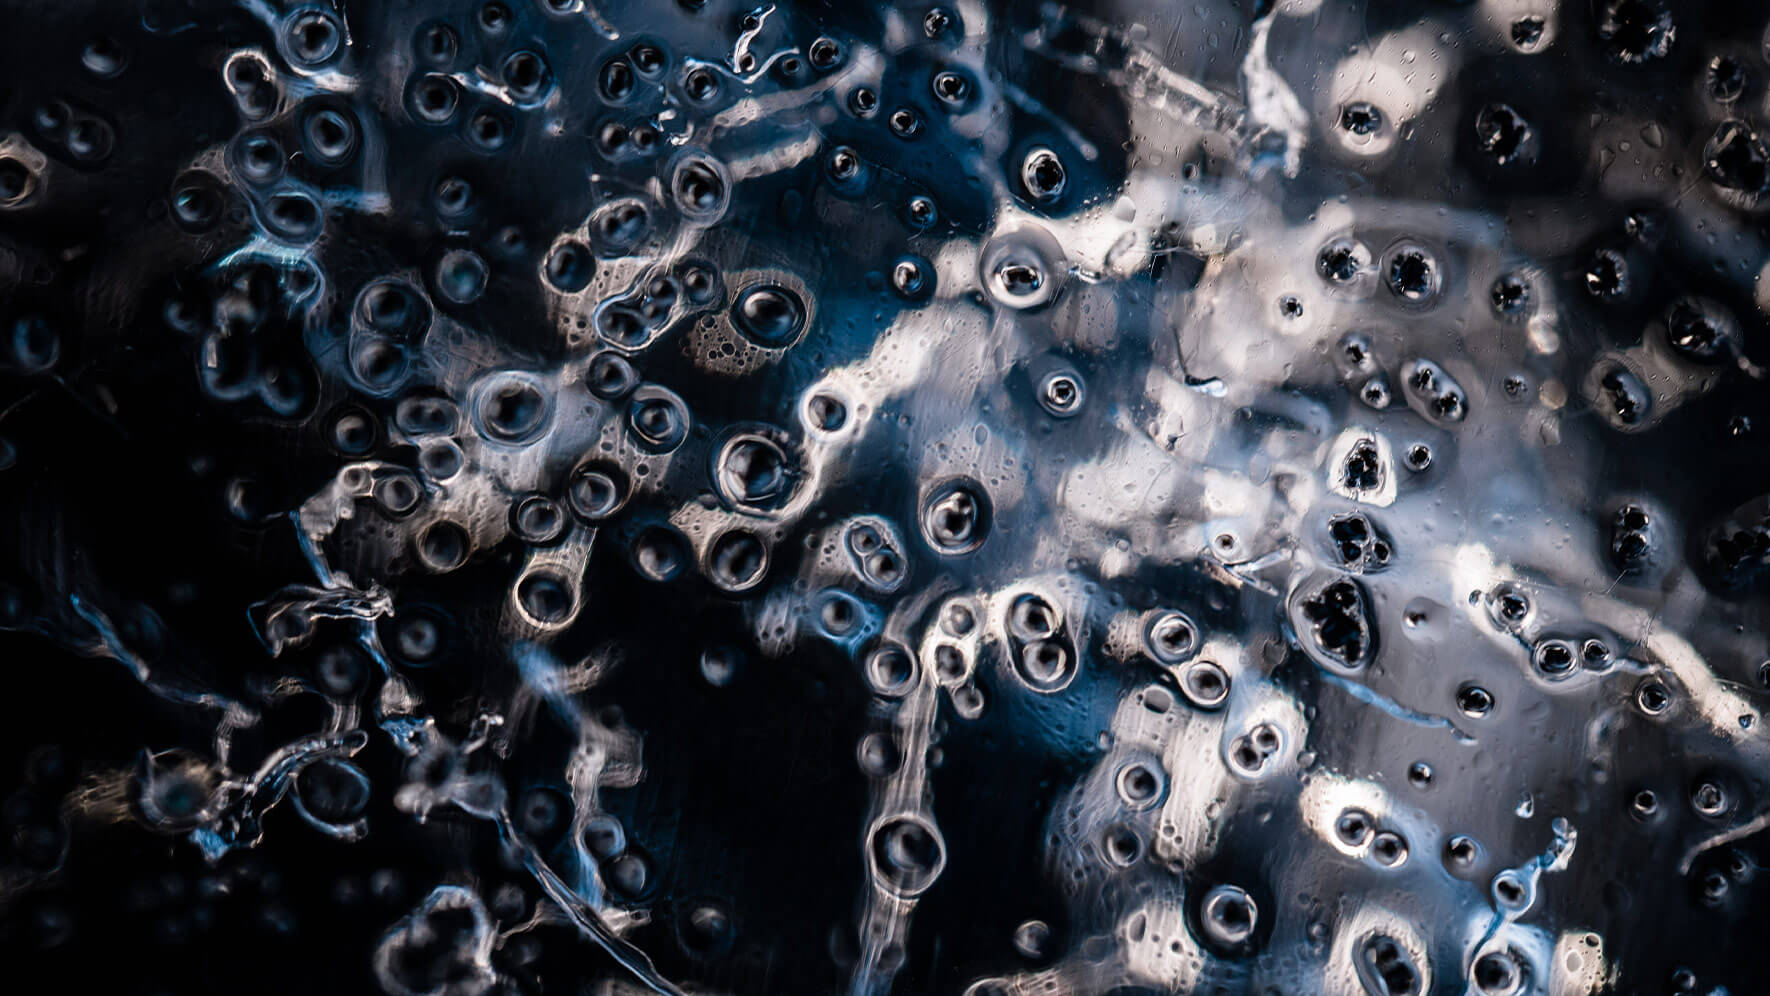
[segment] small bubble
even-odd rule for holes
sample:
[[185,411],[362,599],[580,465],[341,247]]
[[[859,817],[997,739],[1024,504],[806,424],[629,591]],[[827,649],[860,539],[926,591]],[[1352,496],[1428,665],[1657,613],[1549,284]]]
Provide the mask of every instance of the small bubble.
[[1342,129],[1356,136],[1365,137],[1372,135],[1382,128],[1384,121],[1381,111],[1373,104],[1362,100],[1344,105],[1339,116],[1339,124]]
[[709,577],[722,590],[733,593],[750,591],[760,585],[766,574],[769,564],[768,548],[755,534],[744,530],[730,530],[714,540],[709,552]]
[[577,595],[575,585],[564,577],[544,568],[527,572],[519,581],[516,590],[517,602],[525,613],[536,622],[549,625],[565,622],[574,612]]
[[916,660],[907,649],[897,643],[884,643],[872,650],[865,659],[864,669],[869,685],[876,694],[889,697],[897,697],[905,694],[916,675]]
[[1198,629],[1190,618],[1181,612],[1171,610],[1159,613],[1152,617],[1144,629],[1145,650],[1160,663],[1171,665],[1182,663],[1196,652],[1198,644]]
[[922,126],[921,118],[910,108],[904,107],[893,110],[888,119],[888,124],[893,134],[902,139],[909,139],[915,137],[920,133]]
[[1258,909],[1254,901],[1245,890],[1233,885],[1219,885],[1208,892],[1203,901],[1200,918],[1207,939],[1220,947],[1235,948],[1251,941],[1258,923]]
[[1406,862],[1409,850],[1407,843],[1401,835],[1392,831],[1380,831],[1372,838],[1371,855],[1379,864],[1391,868],[1398,867]]
[[1364,989],[1369,993],[1385,996],[1419,996],[1422,992],[1422,975],[1411,954],[1398,942],[1387,935],[1374,934],[1367,937],[1360,943],[1355,959],[1355,968]]
[[1436,295],[1440,284],[1439,268],[1435,256],[1424,247],[1414,243],[1403,243],[1391,250],[1385,272],[1385,283],[1395,296],[1410,304],[1424,303]]
[[1629,291],[1629,266],[1622,254],[1614,250],[1607,248],[1596,250],[1588,261],[1583,276],[1584,285],[1588,293],[1596,298],[1607,300],[1621,297]]
[[868,850],[869,863],[876,882],[893,893],[902,896],[915,896],[926,890],[940,874],[945,865],[944,844],[934,827],[919,816],[904,814],[888,818],[875,825],[870,835]]
[[445,573],[458,568],[465,563],[471,548],[471,542],[465,530],[460,526],[447,520],[438,520],[426,526],[418,535],[415,543],[418,559],[427,569],[437,573]]
[[1355,280],[1370,264],[1368,252],[1361,244],[1349,239],[1342,238],[1334,240],[1321,248],[1316,257],[1316,271],[1322,279],[1333,284],[1348,284]]
[[924,500],[923,526],[924,534],[937,551],[946,555],[958,555],[972,552],[981,546],[989,531],[990,519],[990,506],[979,485],[968,480],[955,480],[946,483],[931,491]]
[[1714,781],[1701,781],[1693,788],[1690,798],[1692,808],[1701,816],[1715,818],[1724,814],[1730,806],[1730,801],[1726,790]]
[[438,293],[444,298],[456,304],[470,304],[479,299],[484,292],[490,275],[489,268],[483,259],[471,250],[461,249],[451,249],[443,255],[436,268],[435,281]]
[[716,480],[721,496],[732,504],[759,510],[769,510],[778,507],[789,491],[792,472],[786,454],[779,444],[763,434],[745,433],[734,436],[724,444],[716,461]]
[[826,72],[840,65],[844,54],[839,43],[829,37],[820,37],[811,44],[808,51],[808,58],[813,68],[821,72]]
[[1490,301],[1496,314],[1503,318],[1514,319],[1523,317],[1531,311],[1533,304],[1531,283],[1521,274],[1514,272],[1503,274],[1497,278],[1490,289]]
[[1717,102],[1730,103],[1738,99],[1744,91],[1750,77],[1745,66],[1732,56],[1718,55],[1709,62],[1705,76],[1707,92]]
[[292,63],[311,69],[323,65],[339,53],[343,44],[343,32],[336,16],[329,11],[315,8],[299,10],[285,22],[282,38],[284,52]]
[[680,446],[687,437],[690,425],[690,415],[686,404],[673,392],[651,384],[634,390],[628,411],[628,425],[642,446],[654,452],[668,452]]
[[1515,996],[1521,991],[1527,976],[1516,955],[1508,951],[1490,951],[1477,958],[1471,970],[1471,978],[1476,992],[1483,996]]
[[731,318],[734,328],[758,345],[767,348],[781,348],[795,343],[806,324],[806,311],[804,303],[797,293],[774,284],[755,284],[743,291],[732,306]]
[[834,432],[840,430],[847,422],[847,406],[838,398],[828,393],[814,393],[807,400],[805,412],[808,422],[813,428],[826,432]]
[[1159,799],[1163,791],[1165,782],[1163,776],[1146,764],[1134,763],[1121,768],[1116,783],[1118,792],[1122,800],[1133,808],[1141,809],[1150,807]]
[[1374,822],[1369,813],[1359,809],[1349,809],[1342,812],[1335,822],[1334,829],[1336,837],[1348,847],[1362,848],[1374,833]]
[[1028,152],[1023,161],[1020,176],[1023,188],[1034,201],[1042,203],[1051,203],[1060,199],[1067,188],[1067,172],[1060,158],[1051,149],[1038,147]]
[[1447,840],[1444,851],[1444,862],[1447,870],[1455,874],[1466,874],[1472,870],[1481,857],[1480,845],[1474,839],[1464,835],[1454,835]]
[[502,68],[502,77],[512,99],[520,104],[534,103],[540,100],[551,88],[552,81],[550,71],[544,59],[534,51],[516,51],[505,58]]
[[631,547],[631,557],[635,570],[645,579],[659,583],[672,581],[682,574],[689,562],[686,545],[680,534],[668,526],[654,525],[643,529],[634,537]]
[[1079,374],[1073,371],[1057,370],[1046,374],[1039,384],[1038,397],[1041,406],[1050,414],[1059,418],[1067,418],[1079,412],[1085,399],[1085,386]]
[[1544,17],[1530,15],[1515,19],[1510,26],[1508,34],[1514,45],[1523,51],[1534,51],[1541,42],[1545,29]]
[[1231,681],[1226,671],[1214,661],[1200,660],[1187,665],[1181,675],[1181,690],[1191,704],[1201,709],[1210,710],[1218,708],[1226,701],[1231,687]]
[[857,746],[857,762],[863,773],[873,778],[886,778],[898,770],[902,761],[901,753],[889,735],[882,733],[871,733],[861,738]]
[[1480,718],[1486,715],[1494,706],[1492,695],[1483,686],[1472,684],[1465,684],[1459,688],[1455,696],[1458,709],[1470,718]]
[[1645,715],[1654,716],[1662,714],[1670,708],[1672,701],[1672,695],[1665,685],[1654,679],[1648,679],[1640,684],[1636,691],[1635,700],[1638,707]]
[[550,545],[562,538],[567,524],[564,510],[554,501],[545,495],[530,494],[521,497],[513,504],[511,512],[511,528],[514,534],[525,543],[538,546]]
[[572,474],[567,486],[567,502],[573,513],[587,522],[595,523],[613,516],[624,503],[627,493],[625,477],[616,466],[598,463],[588,463],[579,466]]
[[1531,158],[1533,131],[1521,115],[1510,104],[1492,103],[1481,108],[1475,119],[1475,130],[1480,147],[1495,164],[1503,166],[1514,162]]

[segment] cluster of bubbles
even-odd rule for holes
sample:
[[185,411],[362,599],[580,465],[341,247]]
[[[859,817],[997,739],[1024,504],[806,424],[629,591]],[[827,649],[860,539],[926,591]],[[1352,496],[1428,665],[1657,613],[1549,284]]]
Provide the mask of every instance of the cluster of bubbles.
[[313,931],[266,862],[310,830],[334,849],[289,859],[374,930],[335,966],[391,993],[762,992],[1557,994],[1761,992],[1770,973],[1729,945],[1770,909],[1757,877],[1770,810],[1761,706],[1770,683],[1770,474],[1762,431],[1770,366],[1770,15],[1743,5],[1634,0],[1094,5],[484,1],[413,5],[150,0],[44,28],[70,55],[0,93],[0,477],[9,537],[0,614],[8,645],[110,663],[157,711],[117,747],[43,746],[23,758],[0,883],[5,938],[79,951],[77,858],[97,827],[124,823],[184,841],[206,868],[144,892],[186,941],[215,927],[222,895],[260,895],[265,932]]

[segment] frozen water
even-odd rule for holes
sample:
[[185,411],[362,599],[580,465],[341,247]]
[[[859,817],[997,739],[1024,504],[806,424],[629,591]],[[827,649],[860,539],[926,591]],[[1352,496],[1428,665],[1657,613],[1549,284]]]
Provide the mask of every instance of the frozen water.
[[519,0],[429,3],[13,0],[0,54],[0,652],[12,708],[0,734],[0,943],[25,975],[126,992],[1248,994],[1767,993],[1770,969],[1749,947],[1766,916],[1770,541],[1770,283],[1770,38],[1762,5],[1641,0],[1095,0],[1078,4]]

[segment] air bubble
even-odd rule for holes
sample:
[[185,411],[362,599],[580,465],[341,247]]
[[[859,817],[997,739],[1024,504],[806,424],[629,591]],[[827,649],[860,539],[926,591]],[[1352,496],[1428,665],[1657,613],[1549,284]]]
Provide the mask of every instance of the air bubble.
[[1335,820],[1334,831],[1336,836],[1345,846],[1353,848],[1362,848],[1370,839],[1374,831],[1374,821],[1370,814],[1360,809],[1347,809]]
[[517,51],[506,57],[502,67],[502,76],[508,92],[513,100],[520,104],[536,103],[549,92],[552,82],[550,71],[544,59],[536,53],[529,51]]
[[1731,56],[1722,55],[1712,58],[1706,70],[1705,82],[1708,94],[1719,103],[1730,103],[1738,99],[1744,91],[1750,78],[1747,69],[1736,59]]
[[922,521],[924,536],[937,551],[946,555],[958,555],[972,552],[982,544],[990,528],[990,505],[980,486],[971,481],[956,480],[947,482],[930,491],[924,500]]
[[672,581],[682,574],[689,562],[686,543],[678,532],[668,526],[654,525],[642,529],[634,538],[631,545],[631,557],[635,570],[645,579],[659,583]]
[[1067,418],[1079,412],[1085,399],[1085,386],[1079,374],[1068,370],[1058,370],[1047,373],[1038,385],[1038,399],[1041,405],[1049,414],[1061,418]]
[[934,826],[919,816],[904,814],[888,818],[875,825],[869,835],[868,858],[874,880],[880,887],[896,895],[908,897],[921,894],[938,878],[945,866],[944,843]]
[[1701,298],[1685,297],[1674,301],[1667,311],[1665,318],[1667,341],[1677,353],[1696,362],[1709,364],[1723,361],[1738,349],[1738,332],[1732,319],[1719,305]]
[[1201,907],[1200,918],[1207,939],[1218,947],[1233,949],[1245,945],[1253,938],[1258,922],[1258,906],[1244,889],[1233,885],[1220,885],[1207,892]]
[[756,433],[741,433],[726,440],[716,459],[714,477],[720,496],[731,505],[759,511],[769,511],[779,507],[790,493],[794,473],[784,449],[768,436]]
[[492,375],[478,386],[475,413],[475,427],[480,435],[492,441],[512,445],[529,443],[546,431],[553,416],[553,405],[550,395],[536,378],[526,374],[508,372]]
[[1422,974],[1409,951],[1393,938],[1381,933],[1366,937],[1360,944],[1355,959],[1355,969],[1364,988],[1372,996],[1419,996],[1423,991]]
[[1619,298],[1627,294],[1630,288],[1628,262],[1622,254],[1612,249],[1604,248],[1596,250],[1588,260],[1583,276],[1584,285],[1588,293],[1596,298],[1607,300]]
[[1165,778],[1158,770],[1140,762],[1127,765],[1120,770],[1116,784],[1118,794],[1125,804],[1135,809],[1144,809],[1154,805],[1162,796],[1165,786]]
[[653,452],[668,452],[680,446],[688,436],[690,416],[687,406],[677,394],[664,388],[647,384],[635,390],[628,408],[628,426],[642,446]]
[[826,72],[839,66],[843,57],[841,46],[833,39],[826,37],[820,37],[811,44],[808,51],[808,58],[813,68],[821,72]]
[[783,348],[794,344],[805,329],[807,317],[805,304],[798,294],[784,287],[771,284],[755,284],[741,292],[732,307],[731,318],[733,326],[748,339],[765,348]]
[[1226,702],[1231,686],[1230,678],[1221,666],[1213,661],[1201,660],[1187,665],[1181,675],[1180,684],[1182,692],[1190,703],[1199,709],[1212,710]]
[[1367,249],[1361,244],[1350,239],[1337,239],[1322,247],[1316,257],[1316,271],[1321,278],[1331,284],[1350,284],[1372,264]]
[[1020,175],[1022,185],[1028,196],[1036,202],[1048,204],[1059,200],[1065,192],[1068,182],[1066,169],[1057,154],[1048,148],[1038,147],[1028,152],[1023,160]]
[[302,768],[294,780],[295,796],[303,813],[323,824],[344,826],[360,818],[369,805],[371,786],[368,776],[355,764],[338,758],[322,758]]
[[1189,617],[1178,611],[1170,610],[1153,615],[1144,628],[1144,642],[1146,651],[1158,662],[1168,665],[1177,665],[1189,659],[1198,649],[1199,635],[1197,626]]
[[716,538],[709,549],[708,577],[722,590],[733,593],[747,592],[759,586],[765,577],[769,563],[768,547],[754,534],[743,530],[731,530]]
[[1474,127],[1480,147],[1495,164],[1503,166],[1522,160],[1528,161],[1533,155],[1534,133],[1522,116],[1509,104],[1493,103],[1484,106],[1477,114]]
[[1358,583],[1347,578],[1325,582],[1312,594],[1300,600],[1299,606],[1303,619],[1309,623],[1308,634],[1314,647],[1336,663],[1353,668],[1362,666],[1373,653],[1375,634],[1368,617],[1365,595]]
[[329,11],[317,8],[307,8],[295,11],[287,17],[281,39],[284,54],[291,63],[309,69],[319,67],[333,59],[343,47],[343,31],[335,15]]
[[678,161],[673,172],[671,184],[677,206],[683,216],[699,224],[711,224],[717,222],[725,213],[729,200],[730,183],[724,165],[705,155],[691,155]]
[[1533,653],[1533,662],[1539,674],[1551,680],[1559,680],[1568,677],[1577,667],[1578,660],[1576,652],[1568,640],[1552,639],[1538,643]]
[[702,676],[712,687],[723,688],[730,685],[743,662],[743,653],[734,647],[724,645],[708,648],[702,652],[699,663]]
[[1356,101],[1345,105],[1341,110],[1339,117],[1339,126],[1350,134],[1366,139],[1381,129],[1384,123],[1382,112],[1373,104],[1363,101]]
[[1664,0],[1597,0],[1594,9],[1596,33],[1607,56],[1618,63],[1638,64],[1666,56],[1671,50],[1676,31],[1672,15]]
[[838,397],[825,393],[812,393],[806,401],[805,414],[807,421],[812,428],[827,432],[837,432],[847,423],[847,407]]
[[1076,673],[1075,655],[1066,642],[1056,639],[1037,639],[1024,644],[1015,660],[1016,672],[1027,685],[1035,691],[1046,694],[1060,691],[1068,685]]
[[934,76],[931,85],[932,90],[937,100],[951,109],[961,108],[967,101],[970,96],[972,88],[970,81],[962,74],[951,71],[943,71]]
[[445,253],[438,263],[435,274],[435,281],[438,293],[452,303],[466,305],[478,300],[486,288],[490,272],[484,260],[471,250],[453,249]]
[[525,543],[537,546],[551,545],[561,539],[567,525],[565,513],[558,503],[545,495],[531,494],[520,497],[513,505],[510,520],[512,532]]
[[418,559],[429,571],[443,573],[455,570],[465,563],[471,548],[471,542],[465,530],[460,526],[447,520],[438,520],[425,527],[417,536],[415,546]]
[[894,262],[891,274],[892,290],[906,301],[918,303],[928,300],[933,292],[933,268],[929,262],[919,257],[905,256]]
[[1062,620],[1057,608],[1040,595],[1028,593],[1018,596],[1011,605],[1008,616],[1009,631],[1016,639],[1024,641],[1047,639],[1057,635]]
[[423,499],[424,492],[416,477],[407,471],[386,471],[377,475],[372,493],[377,505],[388,515],[402,517],[414,511]]
[[1375,834],[1372,839],[1370,852],[1373,859],[1382,866],[1392,868],[1398,867],[1406,862],[1409,852],[1408,844],[1401,835],[1393,831],[1384,830]]
[[869,685],[876,694],[888,697],[898,697],[906,693],[916,676],[916,661],[910,652],[900,644],[884,643],[870,651],[864,662],[864,671]]
[[320,107],[307,112],[302,121],[302,134],[304,147],[313,161],[322,166],[336,168],[347,164],[355,157],[360,141],[360,128],[352,114],[339,107]]
[[1121,825],[1108,830],[1102,838],[1102,852],[1110,863],[1121,868],[1132,866],[1142,856],[1143,844],[1135,831],[1128,827]]
[[1486,715],[1492,710],[1494,704],[1492,694],[1481,686],[1474,684],[1466,684],[1458,688],[1455,698],[1458,709],[1466,716],[1473,718],[1480,718]]
[[902,762],[901,753],[888,735],[881,733],[872,733],[862,737],[857,746],[857,762],[863,773],[873,778],[887,778],[898,770]]
[[1428,249],[1416,243],[1405,242],[1390,250],[1385,268],[1385,282],[1392,294],[1407,304],[1423,304],[1431,300],[1439,290],[1441,278],[1437,259]]

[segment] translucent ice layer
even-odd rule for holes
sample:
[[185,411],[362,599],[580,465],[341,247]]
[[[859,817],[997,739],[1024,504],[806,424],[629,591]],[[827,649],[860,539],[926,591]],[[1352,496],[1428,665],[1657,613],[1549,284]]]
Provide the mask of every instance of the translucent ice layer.
[[489,993],[1317,994],[1383,996],[1770,992],[1770,965],[1750,947],[1766,920],[1770,547],[1769,8],[1719,0],[1265,0],[742,4],[721,0],[12,2],[0,58],[0,654],[10,708],[1,741],[0,945],[79,991]]

